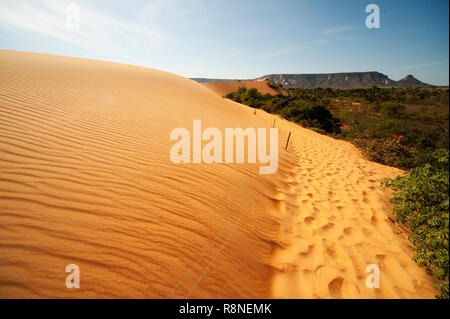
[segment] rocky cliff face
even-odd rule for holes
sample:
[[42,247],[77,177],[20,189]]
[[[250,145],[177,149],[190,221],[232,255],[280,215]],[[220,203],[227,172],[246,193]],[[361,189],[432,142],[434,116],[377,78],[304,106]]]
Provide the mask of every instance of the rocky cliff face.
[[257,79],[258,80],[263,80],[268,79],[287,88],[315,88],[319,87],[326,88],[365,88],[374,86],[383,87],[416,87],[421,86],[425,87],[430,86],[416,79],[412,76],[408,76],[399,81],[392,80],[387,76],[378,72],[351,72],[349,73],[310,74],[273,74],[264,76]]
[[[429,87],[430,85],[422,82],[410,75],[398,81],[394,81],[384,74],[375,71],[373,72],[360,72],[338,73],[316,74],[272,74],[263,76],[256,79],[261,81],[268,79],[287,88],[315,88],[319,87],[324,88],[340,88],[344,89],[359,88],[369,88],[373,86],[382,87]],[[215,82],[225,82],[236,81],[238,80],[222,79],[191,78],[196,81],[202,83],[214,81]]]

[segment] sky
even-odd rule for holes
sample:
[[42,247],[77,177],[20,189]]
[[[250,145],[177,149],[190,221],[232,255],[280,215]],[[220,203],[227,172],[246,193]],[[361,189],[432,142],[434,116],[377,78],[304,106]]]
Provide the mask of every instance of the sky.
[[[275,73],[321,73],[378,71],[397,81],[410,73],[423,82],[437,85],[449,85],[449,0],[411,0],[276,0],[141,0],[125,1],[103,0],[90,1],[84,0],[0,0],[0,48],[88,58],[138,65],[175,73],[188,77],[247,79]],[[365,23],[367,15],[365,6],[376,3],[380,10],[380,28],[367,28]],[[79,24],[76,18],[77,7],[79,14]]]

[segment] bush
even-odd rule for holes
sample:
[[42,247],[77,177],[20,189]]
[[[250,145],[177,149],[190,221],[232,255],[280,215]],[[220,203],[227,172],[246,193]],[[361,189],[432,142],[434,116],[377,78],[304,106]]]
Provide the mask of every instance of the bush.
[[416,166],[416,162],[415,158],[417,154],[417,150],[410,146],[404,145],[392,138],[373,138],[369,139],[357,138],[351,141],[360,149],[364,157],[372,161],[387,165],[404,169],[408,169]]
[[375,102],[372,106],[372,111],[375,111],[373,112],[379,113],[381,111],[382,107],[382,106],[379,102]]
[[230,93],[225,96],[227,98],[239,103],[242,103],[241,96],[248,90],[244,87],[239,87],[237,91],[235,92]]
[[447,149],[445,152],[439,152],[436,156],[439,166],[433,166],[429,164],[411,170],[404,175],[393,179],[385,179],[383,185],[389,187],[395,192],[391,202],[396,204],[393,213],[397,218],[397,222],[405,224],[411,230],[410,241],[416,245],[416,253],[414,260],[429,273],[434,275],[442,282],[436,285],[442,291],[438,298],[449,298],[449,285],[448,281],[449,271],[449,181],[448,161],[449,153]]
[[[239,87],[238,91],[228,94],[226,97],[235,101],[249,106],[255,108],[261,108],[268,112],[281,114],[285,118],[294,121],[308,127],[312,127],[320,129],[329,133],[340,133],[340,123],[325,106],[314,102],[297,99],[287,95],[279,94],[276,96],[272,96],[268,94],[263,96],[256,88],[247,89],[243,87]],[[327,103],[326,99],[323,103]]]
[[301,123],[303,126],[317,128],[325,131],[331,133],[335,132],[336,133],[340,131],[340,124],[338,120],[332,116],[331,112],[325,107],[321,105],[303,105],[298,103],[294,103],[293,106],[286,107],[281,111],[281,115],[285,118],[293,121],[297,123]]
[[[256,88],[251,88],[249,89],[244,91],[242,90],[240,96],[240,100],[241,100],[243,104],[245,104],[254,108],[258,108],[262,105],[261,101],[263,97],[258,91]],[[240,93],[238,90],[237,94],[239,94]]]
[[394,135],[402,135],[407,133],[401,130],[402,126],[398,120],[386,119],[385,120],[381,120],[375,123],[362,128],[361,136],[372,138],[386,138],[390,137]]
[[268,86],[273,89],[279,91],[282,87],[282,85],[281,84],[277,84],[272,81],[268,79],[266,79],[267,83]]
[[405,106],[401,104],[390,102],[386,103],[384,103],[381,107],[381,113],[389,117],[393,117],[396,118],[400,117],[404,114],[405,108]]
[[288,102],[284,98],[280,97],[276,97],[267,101],[262,107],[264,110],[270,113],[280,113],[281,110],[287,106]]

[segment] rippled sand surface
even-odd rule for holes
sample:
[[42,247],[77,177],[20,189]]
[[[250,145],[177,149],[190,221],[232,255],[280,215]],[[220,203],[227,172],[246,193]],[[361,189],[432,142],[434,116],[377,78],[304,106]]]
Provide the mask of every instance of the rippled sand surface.
[[[400,171],[364,160],[350,144],[320,135],[277,118],[274,126],[279,127],[279,169],[275,175],[259,175],[259,164],[175,164],[170,161],[170,131],[178,126],[192,130],[192,120],[201,119],[203,128],[272,127],[275,117],[226,100],[196,82],[165,72],[127,65],[49,55],[0,50],[0,297],[55,298],[265,298],[401,298],[434,297],[433,280],[411,260],[413,252],[404,235],[389,219],[392,208],[388,202],[390,194],[378,184],[383,177],[398,175]],[[381,286],[378,290],[365,288],[366,265],[377,263],[381,271]],[[66,289],[67,264],[77,264],[80,268],[80,289]],[[283,150],[289,130],[292,135],[288,150]]]
[[[148,298],[182,297],[201,298],[261,297],[268,295],[270,271],[269,261],[272,244],[270,240],[277,231],[277,225],[269,215],[274,206],[274,185],[271,180],[280,177],[259,175],[259,166],[244,164],[173,164],[168,155],[174,142],[169,139],[172,128],[183,127],[192,131],[192,119],[201,119],[203,127],[266,127],[267,122],[227,102],[193,81],[169,73],[133,66],[40,54],[0,51],[0,297],[125,297]],[[66,289],[66,265],[73,263],[80,267],[80,289]]]

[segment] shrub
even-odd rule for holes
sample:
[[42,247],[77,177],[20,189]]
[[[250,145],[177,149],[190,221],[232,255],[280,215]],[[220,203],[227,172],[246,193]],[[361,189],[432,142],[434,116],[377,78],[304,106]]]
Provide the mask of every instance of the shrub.
[[286,99],[277,96],[269,100],[264,104],[262,108],[267,111],[271,113],[280,113],[281,110],[286,107],[288,103]]
[[300,123],[304,126],[317,128],[325,131],[331,133],[340,131],[340,124],[338,120],[332,116],[331,112],[325,107],[321,105],[303,105],[300,103],[291,103],[291,106],[286,107],[281,111],[281,115],[285,118],[289,120],[293,120],[295,122]]
[[281,84],[277,84],[272,81],[268,79],[266,79],[267,83],[268,86],[273,89],[278,91],[279,90],[282,88]]
[[256,88],[251,88],[243,92],[240,96],[241,102],[247,105],[255,108],[259,108],[262,104],[260,100],[262,99],[262,95],[258,91]]
[[449,298],[449,285],[448,281],[449,271],[449,181],[448,161],[449,152],[438,152],[437,159],[439,166],[432,166],[428,164],[408,171],[404,176],[400,176],[394,179],[384,179],[383,185],[389,187],[395,192],[391,202],[396,204],[393,213],[397,218],[397,222],[405,224],[411,230],[410,241],[416,245],[416,253],[414,260],[429,273],[434,275],[442,282],[436,285],[442,291],[438,298]]
[[405,108],[406,107],[401,104],[400,104],[392,102],[387,102],[389,103],[384,103],[381,108],[381,113],[389,117],[393,117],[396,118],[400,117],[404,114]]
[[373,138],[369,139],[357,138],[351,141],[361,150],[364,157],[368,159],[382,164],[396,167],[404,169],[415,167],[416,163],[415,159],[417,152],[417,150],[410,146],[404,145],[392,138]]
[[227,94],[225,97],[239,103],[242,103],[241,96],[248,90],[244,87],[239,87],[237,91]]
[[374,103],[372,106],[372,110],[377,113],[379,113],[380,112],[382,107],[380,103],[378,102]]

